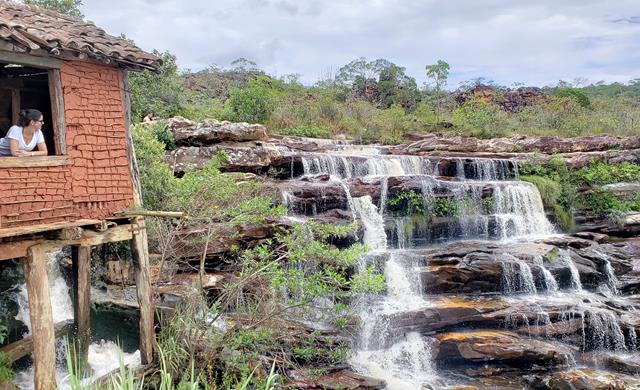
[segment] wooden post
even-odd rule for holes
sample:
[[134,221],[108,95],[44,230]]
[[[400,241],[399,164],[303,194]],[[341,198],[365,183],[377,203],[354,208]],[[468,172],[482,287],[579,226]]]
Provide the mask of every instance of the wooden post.
[[149,271],[149,261],[147,237],[145,223],[143,217],[136,217],[134,220],[134,226],[133,237],[131,241],[132,257],[135,270],[136,289],[140,311],[140,319],[139,323],[140,335],[140,352],[142,364],[150,364],[153,360],[153,349],[155,336],[154,329],[154,308],[152,298],[152,292]]
[[74,310],[75,308],[75,321],[77,330],[78,360],[78,372],[84,372],[88,359],[88,350],[90,339],[90,270],[91,246],[73,246],[73,264],[76,278],[75,301]]
[[[133,227],[133,234],[131,242],[132,256],[135,272],[137,294],[140,311],[140,351],[142,364],[149,364],[153,362],[153,348],[155,340],[154,325],[154,312],[152,288],[149,273],[149,257],[147,235],[144,218],[139,215],[131,219]],[[121,88],[127,149],[133,193],[133,205],[137,208],[142,207],[142,196],[137,164],[130,128],[131,118],[131,110],[128,75],[124,69],[121,73]]]
[[27,256],[23,262],[24,274],[27,288],[30,319],[33,338],[33,351],[35,372],[34,377],[35,390],[47,390],[56,388],[55,369],[55,337],[47,270],[47,262],[43,246],[35,245],[28,248]]

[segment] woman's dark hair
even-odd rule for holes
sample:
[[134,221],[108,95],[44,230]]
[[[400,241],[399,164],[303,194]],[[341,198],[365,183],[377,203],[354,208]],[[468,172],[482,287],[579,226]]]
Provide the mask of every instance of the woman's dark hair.
[[26,109],[19,112],[18,126],[24,127],[29,125],[32,121],[38,121],[43,115],[39,110],[33,109]]

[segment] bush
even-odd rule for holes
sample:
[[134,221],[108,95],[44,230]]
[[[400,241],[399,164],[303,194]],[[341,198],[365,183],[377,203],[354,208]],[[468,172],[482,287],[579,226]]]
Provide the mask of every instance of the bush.
[[505,115],[497,105],[478,100],[469,100],[453,111],[451,120],[453,124],[465,134],[482,138],[488,138],[506,135],[507,133],[504,118]]
[[579,183],[589,185],[602,185],[623,182],[640,182],[640,164],[635,164],[626,162],[618,164],[598,163],[593,162],[588,166],[578,170],[575,174],[576,179]]
[[275,98],[277,92],[269,86],[270,80],[267,76],[259,76],[258,78],[250,80],[246,88],[234,87],[230,92],[227,102],[232,120],[240,122],[259,123],[265,123],[269,117],[274,108]]
[[559,97],[566,98],[570,98],[574,100],[582,107],[587,108],[591,106],[591,102],[589,97],[587,93],[580,89],[567,87],[565,88],[559,88],[554,91],[554,94]]

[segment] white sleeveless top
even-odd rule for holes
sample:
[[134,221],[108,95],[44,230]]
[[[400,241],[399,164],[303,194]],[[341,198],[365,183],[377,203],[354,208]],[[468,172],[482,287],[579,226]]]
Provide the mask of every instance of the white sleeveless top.
[[10,146],[9,143],[9,139],[13,139],[18,141],[18,146],[19,150],[32,151],[38,144],[46,142],[45,141],[41,130],[37,130],[28,144],[25,143],[22,132],[23,128],[19,126],[13,125],[9,130],[6,136],[0,139],[0,156],[11,156]]

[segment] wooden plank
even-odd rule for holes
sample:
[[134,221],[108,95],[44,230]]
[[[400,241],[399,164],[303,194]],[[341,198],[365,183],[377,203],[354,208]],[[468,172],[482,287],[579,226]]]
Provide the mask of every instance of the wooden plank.
[[132,239],[131,225],[120,225],[110,228],[103,232],[99,232],[88,230],[83,230],[81,237],[76,239],[66,240],[48,240],[44,239],[34,240],[28,240],[0,243],[0,261],[24,257],[26,256],[29,247],[38,244],[42,246],[45,251],[52,251],[68,245],[94,246],[112,242],[127,241]]
[[0,168],[17,168],[61,166],[70,165],[67,156],[34,156],[32,157],[0,157]]
[[183,212],[159,211],[135,210],[126,210],[115,213],[116,215],[129,216],[137,216],[158,217],[181,218],[185,217],[187,215]]
[[[153,293],[149,273],[149,257],[147,235],[144,218],[136,215],[131,221],[139,227],[134,232],[131,242],[132,256],[135,269],[136,288],[140,310],[140,347],[141,361],[143,365],[152,363],[154,354],[153,348],[155,339],[154,324],[154,309],[152,295]],[[121,71],[121,82],[122,100],[128,158],[133,191],[133,206],[139,209],[143,206],[140,181],[138,174],[138,169],[130,127],[131,119],[131,113],[130,92],[127,71]]]
[[21,105],[20,90],[18,89],[12,89],[11,92],[11,99],[12,119],[12,123],[14,124],[18,124],[19,118],[19,113],[21,109]]
[[134,207],[142,207],[141,185],[138,172],[139,172],[130,128],[131,120],[131,113],[130,92],[127,71],[122,70],[121,72],[121,95],[123,107],[127,153],[129,163],[129,167],[132,185],[134,197]]
[[2,62],[26,65],[39,68],[50,69],[60,69],[63,62],[59,60],[53,58],[41,57],[30,55],[6,51],[0,51],[0,61]]
[[74,304],[75,314],[75,320],[77,331],[78,351],[78,368],[79,372],[84,372],[87,367],[88,361],[88,351],[90,340],[90,309],[91,305],[90,298],[90,270],[91,246],[74,246],[72,253],[73,266],[75,275],[75,300]]
[[78,226],[98,225],[102,223],[101,220],[79,219],[81,220],[59,222],[47,224],[24,226],[12,228],[0,229],[0,238],[8,237],[12,237],[43,232]]
[[55,336],[50,296],[50,290],[47,272],[47,263],[43,246],[35,245],[28,248],[26,258],[23,262],[25,280],[27,288],[29,312],[33,339],[34,373],[34,380],[35,390],[45,390],[56,389],[55,366]]
[[134,230],[133,237],[131,241],[132,257],[135,270],[136,289],[140,311],[139,329],[140,333],[140,349],[141,363],[145,365],[153,362],[153,350],[155,338],[154,325],[154,308],[152,298],[152,287],[150,282],[148,245],[144,217],[135,217],[134,220],[138,228]]
[[61,85],[60,72],[58,69],[50,69],[48,72],[48,78],[52,115],[55,149],[55,154],[60,155],[66,155],[66,150],[65,126],[64,117],[64,104],[63,93]]
[[[33,339],[31,335],[12,343],[4,346],[0,348],[0,353],[5,354],[10,362],[13,362],[32,353],[33,351]],[[55,325],[55,337],[59,338],[66,335],[72,331],[74,326],[74,322],[70,320],[68,321],[62,322]]]

